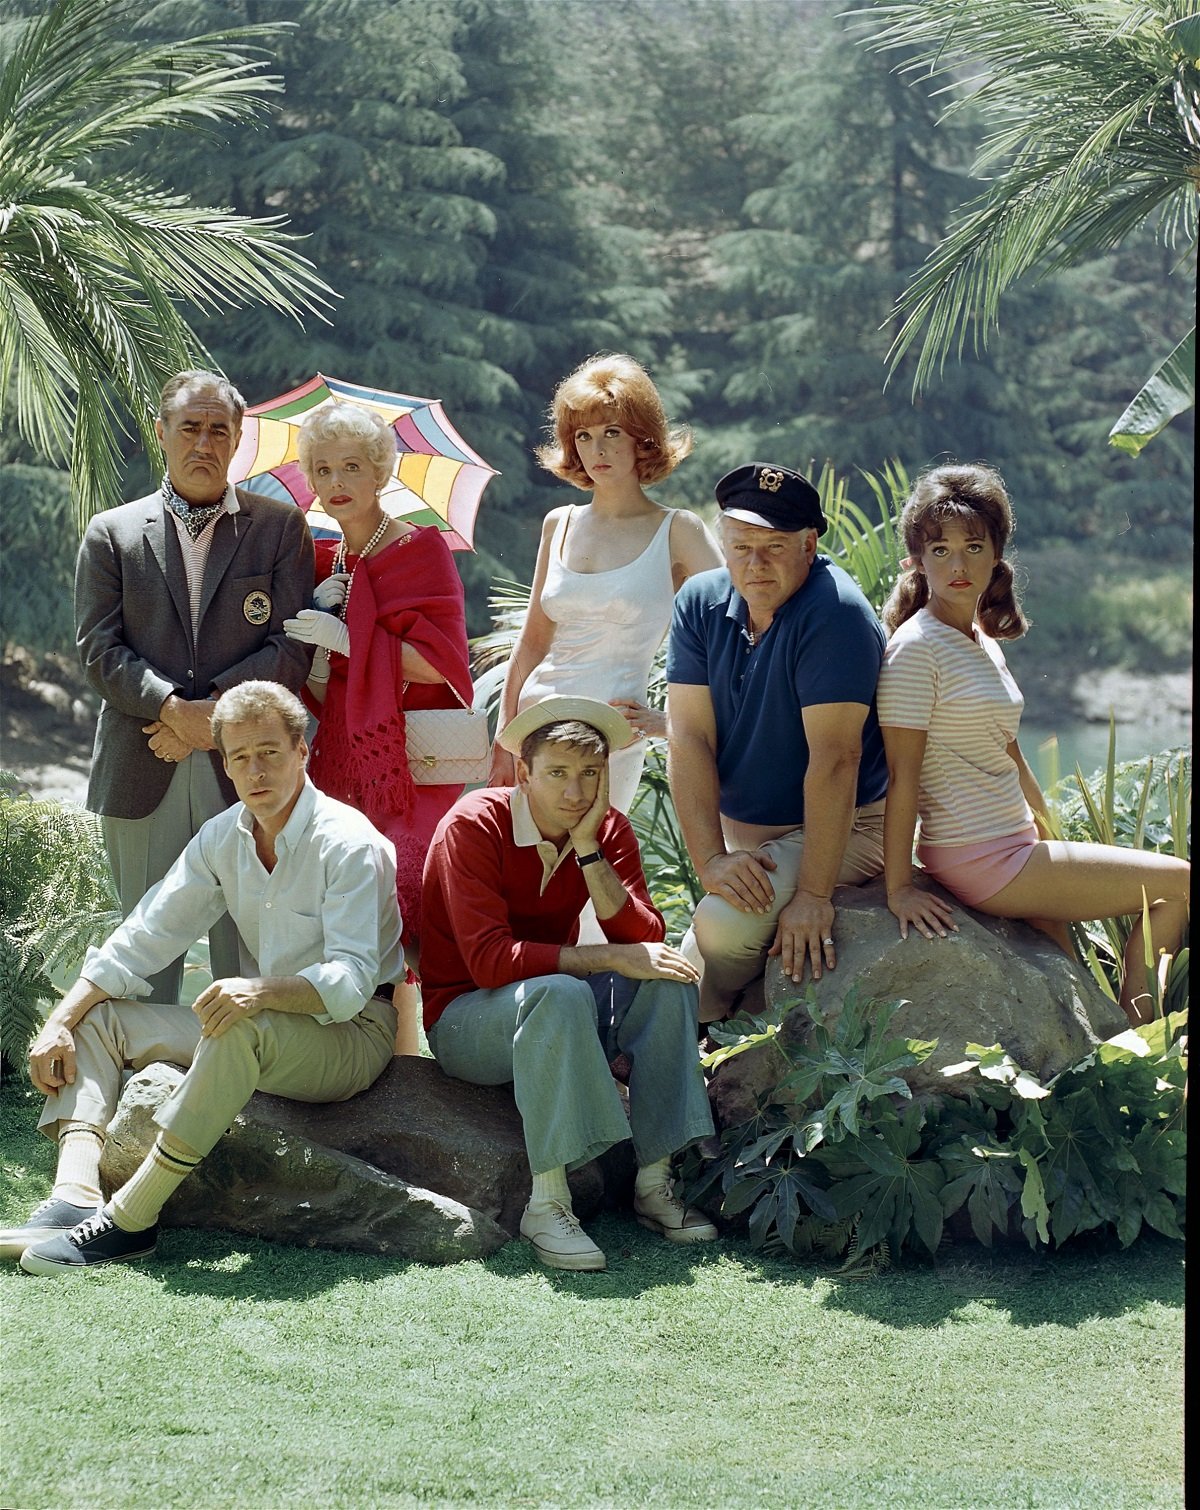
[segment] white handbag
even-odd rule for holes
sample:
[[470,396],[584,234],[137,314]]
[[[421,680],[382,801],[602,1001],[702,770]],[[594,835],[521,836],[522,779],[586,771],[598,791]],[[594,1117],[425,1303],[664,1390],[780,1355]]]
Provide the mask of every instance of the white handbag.
[[405,710],[406,750],[411,775],[415,784],[478,784],[486,781],[489,765],[490,743],[486,710],[472,708],[451,685],[451,690],[462,704],[459,708]]

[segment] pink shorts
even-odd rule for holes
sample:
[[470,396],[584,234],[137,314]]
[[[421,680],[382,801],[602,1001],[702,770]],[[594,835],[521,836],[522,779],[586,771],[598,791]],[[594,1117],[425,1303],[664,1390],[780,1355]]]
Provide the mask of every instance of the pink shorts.
[[967,906],[977,906],[994,896],[1019,874],[1039,840],[1038,828],[1032,823],[1015,834],[967,845],[932,845],[918,844],[916,854],[923,868],[937,881],[951,891]]

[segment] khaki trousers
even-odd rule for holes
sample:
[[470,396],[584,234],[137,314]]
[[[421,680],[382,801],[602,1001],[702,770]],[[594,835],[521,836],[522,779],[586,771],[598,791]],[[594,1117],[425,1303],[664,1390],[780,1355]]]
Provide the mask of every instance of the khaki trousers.
[[[716,895],[706,895],[697,906],[692,925],[680,945],[682,952],[702,971],[699,1017],[702,1023],[727,1016],[738,993],[764,975],[767,951],[775,939],[779,915],[795,894],[803,854],[804,831],[802,826],[754,845],[731,824],[725,824],[726,838],[732,848],[757,848],[775,861],[776,869],[769,874],[775,897],[767,913],[746,914]],[[883,873],[883,800],[858,807],[836,884],[861,884]]]
[[75,1030],[76,1080],[48,1097],[38,1127],[53,1138],[59,1121],[82,1122],[105,1130],[114,1116],[122,1087],[123,1072],[163,1061],[187,1068],[186,1076],[155,1116],[159,1126],[202,1156],[210,1152],[257,1089],[304,1102],[326,1103],[345,1100],[369,1087],[392,1058],[396,1019],[393,1006],[373,998],[356,1017],[344,1022],[322,1023],[307,1015],[265,1011],[241,1021],[216,1038],[201,1038],[199,1021],[190,1008],[128,1000],[103,1002],[94,1007]]

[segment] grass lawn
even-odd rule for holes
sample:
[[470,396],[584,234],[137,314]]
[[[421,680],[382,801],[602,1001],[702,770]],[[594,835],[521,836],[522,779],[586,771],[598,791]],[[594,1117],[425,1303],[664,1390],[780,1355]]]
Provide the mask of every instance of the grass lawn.
[[[168,1231],[153,1262],[59,1280],[0,1274],[5,1358],[0,1503],[8,1510],[128,1510],[176,1506],[261,1510],[415,1505],[749,1507],[1086,1507],[1090,1510],[1182,1505],[1183,1249],[1153,1238],[1124,1253],[1086,1244],[1050,1257],[957,1250],[936,1265],[909,1263],[866,1281],[840,1282],[822,1267],[763,1259],[737,1239],[683,1251],[659,1242],[623,1215],[608,1215],[590,1228],[609,1256],[609,1272],[589,1277],[546,1272],[518,1241],[487,1262],[436,1269],[376,1258],[280,1247],[219,1233]],[[34,1096],[11,1084],[0,1095],[3,1160],[0,1221],[19,1219],[47,1192],[53,1148],[34,1134]]]

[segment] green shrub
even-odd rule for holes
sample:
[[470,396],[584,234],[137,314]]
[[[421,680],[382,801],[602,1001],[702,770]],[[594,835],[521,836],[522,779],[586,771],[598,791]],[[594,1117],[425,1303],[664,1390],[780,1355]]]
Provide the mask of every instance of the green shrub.
[[24,1066],[27,1046],[43,1022],[42,1004],[56,995],[51,971],[76,968],[90,945],[101,942],[121,920],[97,817],[77,808],[50,801],[35,801],[18,791],[15,776],[0,771],[0,1053],[8,1067]]
[[1127,555],[1116,552],[1081,551],[1077,543],[1055,543],[1025,551],[1019,546],[1014,556],[1022,600],[1042,657],[1059,659],[1072,667],[1113,666],[1181,671],[1191,665],[1193,608],[1190,565],[1156,565],[1141,560],[1131,572]]
[[947,1220],[965,1209],[971,1233],[984,1246],[1020,1233],[1032,1248],[1057,1246],[1085,1232],[1110,1228],[1127,1247],[1147,1225],[1175,1240],[1184,1236],[1186,1010],[1115,1037],[1043,1085],[997,1046],[966,1045],[964,1061],[942,1073],[968,1082],[967,1094],[915,1102],[901,1072],[926,1058],[936,1044],[888,1037],[888,1024],[899,1002],[860,1001],[853,987],[833,1021],[818,1009],[810,989],[804,1004],[814,1023],[805,1043],[786,1044],[778,1031],[794,1000],[767,1016],[739,1018],[711,1029],[720,1047],[704,1061],[713,1068],[731,1056],[773,1041],[787,1069],[750,1121],[724,1130],[716,1159],[689,1150],[683,1165],[686,1200],[744,1222],[755,1247],[843,1258],[843,1273],[868,1273],[908,1246],[937,1253]]
[[[1115,761],[1115,723],[1110,719],[1108,758],[1104,767],[1087,777],[1078,766],[1072,776],[1054,784],[1049,795],[1054,831],[1060,838],[1147,850],[1190,859],[1191,753],[1178,749],[1120,764]],[[1076,943],[1102,989],[1116,1000],[1120,994],[1123,953],[1135,919],[1127,915],[1075,924]],[[1178,1011],[1187,1004],[1187,949],[1171,960],[1145,960],[1148,977],[1161,1012]]]

